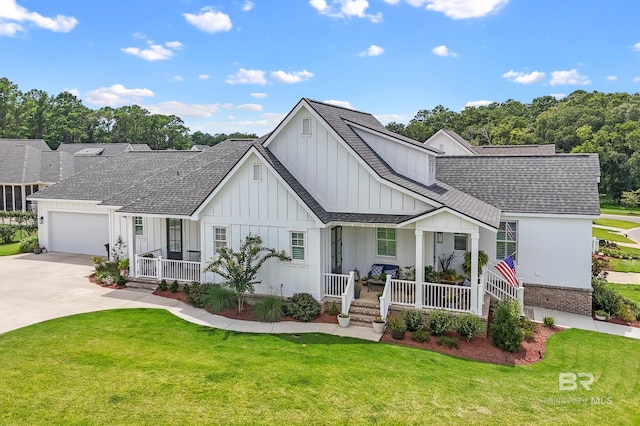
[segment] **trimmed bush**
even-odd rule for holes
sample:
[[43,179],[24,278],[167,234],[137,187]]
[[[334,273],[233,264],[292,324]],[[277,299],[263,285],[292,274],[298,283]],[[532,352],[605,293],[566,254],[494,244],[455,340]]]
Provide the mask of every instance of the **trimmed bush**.
[[411,334],[411,339],[419,343],[422,343],[427,342],[430,340],[430,336],[426,330],[421,329],[419,330],[413,331]]
[[190,285],[187,283],[186,282],[183,286],[182,290],[185,294],[189,294],[190,289]]
[[423,320],[422,313],[415,309],[403,309],[403,313],[405,322],[408,331],[413,332],[421,329],[423,325]]
[[187,301],[195,307],[200,308],[204,308],[207,300],[208,288],[212,286],[208,284],[202,284],[198,282],[192,282],[191,284],[189,293],[187,295]]
[[166,291],[168,289],[166,280],[162,279],[158,286],[158,290],[161,291]]
[[497,304],[493,314],[493,321],[490,326],[490,333],[493,344],[499,348],[511,352],[517,352],[521,346],[523,338],[523,333],[520,324],[520,309],[518,300],[505,300]]
[[179,284],[177,280],[174,280],[170,286],[170,288],[169,288],[172,293],[176,293],[177,292],[179,288]]
[[464,314],[458,316],[454,321],[454,328],[456,332],[467,340],[467,342],[471,340],[471,338],[478,334],[482,329],[483,324],[480,318],[474,315],[470,314]]
[[8,243],[12,242],[14,238],[14,234],[16,233],[17,229],[17,227],[13,225],[5,224],[0,224],[0,242],[4,243]]
[[300,321],[307,322],[316,318],[320,313],[320,306],[310,293],[295,293],[290,299],[288,311],[288,314],[293,318]]
[[543,318],[543,325],[548,328],[552,328],[551,329],[555,328],[555,320],[553,317],[547,316]]
[[117,275],[117,276],[115,279],[115,283],[119,286],[125,286],[127,281],[125,277],[121,275]]
[[34,235],[23,238],[20,242],[19,249],[21,253],[28,253],[32,251],[34,247],[37,247],[39,243],[38,241],[38,237],[37,235]]
[[337,316],[340,312],[340,307],[339,309],[335,302],[331,306],[331,307],[328,312],[329,314],[333,316]]
[[592,298],[596,310],[604,310],[610,315],[614,315],[618,312],[623,301],[622,296],[606,284],[604,280],[596,279],[592,280],[593,294]]
[[635,320],[636,318],[632,311],[631,310],[626,304],[622,303],[621,304],[618,310],[615,315],[618,318],[624,321],[631,322]]
[[449,329],[451,325],[452,321],[452,316],[447,312],[443,310],[434,310],[429,313],[428,329],[430,333],[435,336],[441,336],[445,334]]
[[[215,313],[223,311],[235,305],[237,300],[235,292],[228,288],[218,285],[210,285],[206,291],[206,295],[204,297],[204,304],[207,310]],[[194,290],[193,284],[188,296],[188,297],[192,295]]]
[[457,349],[459,345],[458,339],[454,337],[443,336],[439,336],[437,340],[437,344],[453,349]]
[[254,314],[259,321],[266,322],[277,322],[284,316],[283,307],[284,303],[282,299],[276,296],[268,296],[258,300],[254,306]]

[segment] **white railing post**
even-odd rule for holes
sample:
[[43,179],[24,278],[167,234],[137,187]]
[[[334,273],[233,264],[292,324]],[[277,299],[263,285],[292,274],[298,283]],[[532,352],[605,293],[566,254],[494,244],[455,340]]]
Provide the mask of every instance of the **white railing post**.
[[424,253],[423,230],[415,230],[416,257],[415,276],[415,281],[416,285],[415,290],[415,309],[422,309],[424,297],[423,295],[424,269]]
[[524,315],[524,290],[523,281],[522,279],[518,279],[519,283],[519,286],[517,290],[517,297],[519,301],[521,315]]
[[474,312],[475,314],[480,316],[483,312],[484,296],[484,289],[485,275],[483,274],[479,279],[479,281],[477,291],[477,304],[475,307],[476,312]]
[[138,276],[138,271],[142,269],[141,268],[140,262],[138,254],[134,254],[134,258],[133,265],[130,265],[130,274],[132,278],[137,278]]
[[163,276],[162,271],[162,259],[160,255],[156,260],[156,268],[157,280],[160,281],[161,281]]
[[379,299],[380,305],[380,316],[385,320],[386,320],[388,312],[391,302],[391,277],[387,276],[382,296],[381,295]]
[[355,272],[350,270],[348,280],[344,291],[341,296],[342,313],[348,313],[350,308],[351,303],[354,297],[355,285]]

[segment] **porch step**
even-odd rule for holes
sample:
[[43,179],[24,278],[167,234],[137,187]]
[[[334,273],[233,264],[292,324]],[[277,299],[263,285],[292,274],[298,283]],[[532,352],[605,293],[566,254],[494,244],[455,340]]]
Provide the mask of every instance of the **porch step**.
[[351,322],[356,325],[368,327],[372,327],[372,321],[376,318],[380,316],[380,309],[378,304],[374,303],[360,301],[354,300],[351,305],[349,312],[351,316]]
[[155,281],[148,280],[150,281],[140,279],[136,279],[127,282],[127,287],[135,288],[139,288],[149,290],[156,290],[158,286],[157,282],[154,280]]

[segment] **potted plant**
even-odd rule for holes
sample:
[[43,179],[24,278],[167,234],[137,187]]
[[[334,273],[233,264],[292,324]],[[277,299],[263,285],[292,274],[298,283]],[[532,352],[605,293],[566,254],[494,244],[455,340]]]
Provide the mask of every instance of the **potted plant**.
[[103,258],[99,256],[95,255],[92,258],[94,266],[96,269],[102,264],[103,264]]
[[389,316],[388,321],[387,321],[391,330],[391,335],[394,339],[401,340],[404,338],[406,330],[406,323],[404,317],[395,313],[394,315]]
[[350,315],[347,313],[341,313],[337,315],[339,326],[345,328],[349,326],[350,322]]
[[602,321],[605,321],[610,318],[610,316],[606,311],[602,310],[596,310],[594,313],[595,319]]
[[118,269],[120,270],[120,274],[124,277],[128,276],[129,270],[129,259],[127,258],[120,258],[118,262]]
[[[488,262],[489,258],[487,254],[482,250],[478,250],[478,275],[480,276],[484,267],[485,267]],[[465,252],[464,259],[462,267],[465,274],[469,279],[471,275],[471,252]]]
[[356,282],[355,280],[354,291],[354,297],[355,299],[359,299],[361,294],[361,289],[362,291],[363,285],[362,280],[357,280]]
[[386,323],[384,319],[382,317],[378,316],[372,322],[373,329],[375,333],[382,334],[384,331]]

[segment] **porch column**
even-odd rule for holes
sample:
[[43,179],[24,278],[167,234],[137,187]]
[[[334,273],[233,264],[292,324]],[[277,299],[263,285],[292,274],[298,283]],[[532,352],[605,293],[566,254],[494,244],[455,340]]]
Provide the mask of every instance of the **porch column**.
[[424,270],[424,251],[423,230],[418,230],[418,228],[415,232],[416,253],[415,272],[415,278],[416,288],[415,295],[416,299],[415,301],[415,305],[417,309],[422,309],[422,302],[424,299],[423,294]]
[[471,283],[471,308],[474,314],[480,315],[482,312],[477,312],[478,302],[478,252],[479,232],[471,232],[471,278],[470,276]]
[[134,229],[134,223],[133,216],[127,215],[125,218],[125,230],[126,234],[125,238],[127,243],[129,264],[129,273],[130,277],[137,277],[137,267],[135,255],[137,251],[136,245],[136,241]]

